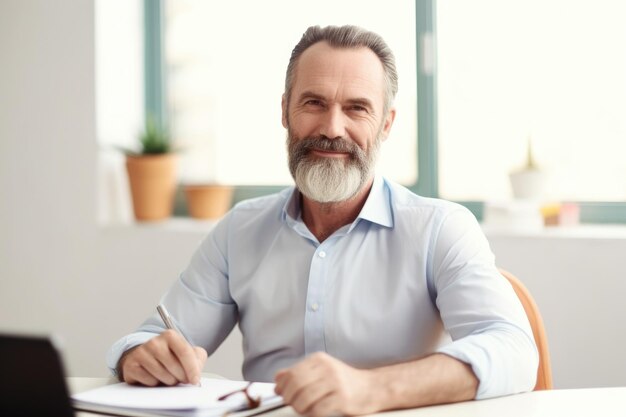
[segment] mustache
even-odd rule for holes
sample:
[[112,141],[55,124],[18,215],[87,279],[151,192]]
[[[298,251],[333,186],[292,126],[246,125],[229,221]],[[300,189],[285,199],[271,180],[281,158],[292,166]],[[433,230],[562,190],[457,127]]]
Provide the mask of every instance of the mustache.
[[344,138],[337,138],[331,139],[325,136],[321,135],[319,136],[302,138],[293,144],[297,149],[298,153],[302,155],[308,153],[313,150],[319,150],[333,152],[347,153],[355,157],[361,157],[365,152],[354,142]]

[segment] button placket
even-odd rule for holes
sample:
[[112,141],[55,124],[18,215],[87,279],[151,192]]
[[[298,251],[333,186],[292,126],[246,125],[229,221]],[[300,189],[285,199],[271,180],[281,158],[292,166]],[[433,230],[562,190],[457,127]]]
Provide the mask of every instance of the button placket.
[[305,353],[308,354],[318,351],[325,351],[325,337],[324,316],[322,306],[328,272],[328,242],[324,242],[325,245],[319,245],[312,258],[309,276],[309,283],[307,291],[307,307],[305,313]]

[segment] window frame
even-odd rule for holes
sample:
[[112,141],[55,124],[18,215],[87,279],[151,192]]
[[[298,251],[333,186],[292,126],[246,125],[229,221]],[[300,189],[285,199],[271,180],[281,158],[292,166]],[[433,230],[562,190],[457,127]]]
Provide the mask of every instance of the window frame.
[[[428,62],[436,63],[436,0],[415,0],[416,21],[417,71],[417,181],[407,187],[417,194],[427,197],[438,198],[438,136],[437,75],[436,64],[425,72],[424,65]],[[166,101],[166,79],[164,71],[163,29],[165,25],[162,0],[144,0],[144,52],[145,68],[144,101],[146,114],[151,114],[159,124],[166,126],[168,119]],[[626,223],[626,202],[601,202],[579,201],[581,223]],[[255,186],[251,185],[234,186],[233,204],[242,200],[274,193],[284,189],[284,185]],[[483,217],[484,201],[456,201],[469,209],[480,222]],[[181,192],[177,192],[175,214],[186,215],[186,210]]]

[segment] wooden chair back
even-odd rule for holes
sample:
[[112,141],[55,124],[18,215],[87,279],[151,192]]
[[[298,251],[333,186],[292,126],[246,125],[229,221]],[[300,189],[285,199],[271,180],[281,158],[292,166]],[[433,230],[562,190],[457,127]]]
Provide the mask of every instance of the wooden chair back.
[[537,381],[533,391],[553,389],[553,385],[551,365],[547,337],[543,321],[538,307],[531,294],[521,281],[511,273],[500,268],[500,272],[511,284],[522,304],[531,326],[539,354],[539,363],[537,375]]

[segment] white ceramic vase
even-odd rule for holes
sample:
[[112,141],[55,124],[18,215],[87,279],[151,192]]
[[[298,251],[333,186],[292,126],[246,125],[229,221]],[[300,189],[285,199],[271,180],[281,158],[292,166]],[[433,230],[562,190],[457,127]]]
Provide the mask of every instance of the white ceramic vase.
[[510,174],[510,179],[514,197],[517,199],[539,199],[543,197],[545,189],[547,177],[545,173],[537,169],[524,169],[526,170],[517,171]]

